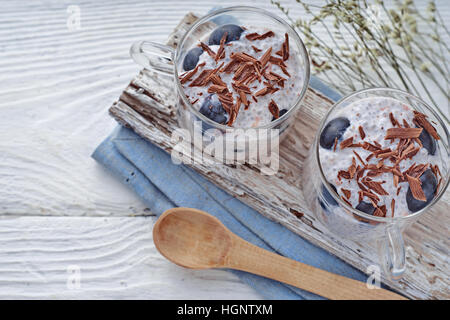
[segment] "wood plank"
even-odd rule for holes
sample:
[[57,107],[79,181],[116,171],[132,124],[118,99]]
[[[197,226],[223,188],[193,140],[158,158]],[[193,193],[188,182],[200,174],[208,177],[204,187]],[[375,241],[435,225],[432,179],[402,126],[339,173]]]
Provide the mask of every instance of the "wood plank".
[[[197,161],[198,153],[192,153],[192,167],[197,171],[237,198],[248,204],[267,217],[282,224],[310,241],[334,254],[363,271],[369,266],[375,264],[377,260],[371,244],[333,238],[314,218],[305,203],[302,190],[302,166],[308,153],[308,149],[321,118],[333,102],[312,89],[308,89],[300,111],[297,115],[295,125],[280,147],[280,170],[275,176],[262,176],[257,168],[249,165],[239,165],[235,168],[215,162],[213,158],[204,155],[202,161]],[[438,205],[407,232],[406,236],[409,268],[402,281],[394,282],[384,279],[387,284],[412,298],[449,298],[450,271],[447,266],[448,260],[448,230],[441,225],[449,226],[450,218],[446,213],[450,207],[450,194],[448,191]],[[140,135],[169,152],[175,147],[170,138],[171,132],[178,126],[173,116],[175,108],[175,99],[169,96],[165,103],[167,110],[160,113],[161,101],[156,101],[152,98],[160,92],[169,92],[172,85],[172,79],[143,70],[110,109],[110,114],[121,123],[130,127]],[[174,36],[185,29],[178,27],[168,43],[175,44],[179,36]],[[191,23],[193,16],[189,14],[184,20]],[[136,86],[140,86],[143,90],[136,90]]]
[[238,277],[227,271],[221,270],[205,270],[201,272],[182,268],[171,263],[161,256],[154,246],[152,236],[154,217],[115,218],[71,217],[15,217],[0,219],[0,299],[187,299],[209,299],[213,297],[217,299],[257,299],[261,298],[252,288],[240,281]]

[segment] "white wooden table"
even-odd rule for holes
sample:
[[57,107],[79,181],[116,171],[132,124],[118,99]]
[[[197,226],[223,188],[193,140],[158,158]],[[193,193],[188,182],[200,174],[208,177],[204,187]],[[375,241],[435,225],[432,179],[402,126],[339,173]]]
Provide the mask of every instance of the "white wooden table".
[[[90,158],[91,153],[117,124],[106,113],[108,108],[139,69],[129,58],[128,50],[132,42],[143,38],[164,42],[170,32],[188,10],[202,15],[212,7],[211,2],[198,0],[156,1],[151,0],[135,1],[28,1],[16,2],[1,0],[0,27],[0,298],[58,298],[201,299],[256,299],[262,297],[227,271],[190,271],[171,264],[159,255],[152,242],[151,235],[154,218],[141,201],[130,191]],[[246,1],[247,5],[252,5],[278,12],[268,1]],[[78,9],[81,17],[79,27],[71,22]],[[293,6],[292,14],[301,15],[300,6]],[[242,1],[227,1],[227,5],[239,5]],[[450,10],[446,9],[441,14],[450,17]]]

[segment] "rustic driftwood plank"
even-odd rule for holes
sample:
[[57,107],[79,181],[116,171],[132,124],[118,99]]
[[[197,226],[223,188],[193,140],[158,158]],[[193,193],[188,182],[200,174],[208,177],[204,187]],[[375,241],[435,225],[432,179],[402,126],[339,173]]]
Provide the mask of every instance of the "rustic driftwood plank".
[[[338,256],[362,271],[366,271],[367,266],[376,264],[376,257],[370,243],[360,243],[344,239],[335,239],[315,219],[306,206],[301,188],[302,176],[302,166],[320,119],[333,103],[317,91],[308,88],[302,108],[296,117],[295,125],[280,146],[280,170],[275,176],[261,175],[258,169],[249,165],[228,166],[217,162],[208,156],[203,156],[203,161],[198,161],[199,154],[193,152],[190,166],[228,192],[254,208],[267,217],[280,223],[315,244]],[[448,265],[448,234],[450,199],[448,191],[437,206],[406,232],[408,270],[403,279],[397,282],[392,282],[384,279],[387,284],[412,298],[450,298],[450,277]],[[119,122],[131,128],[140,135],[168,152],[173,150],[174,144],[171,140],[171,134],[177,126],[175,118],[175,99],[172,79],[143,70],[124,91],[120,98],[110,109],[110,114]],[[188,25],[197,18],[189,13],[175,30],[168,43],[174,46]]]

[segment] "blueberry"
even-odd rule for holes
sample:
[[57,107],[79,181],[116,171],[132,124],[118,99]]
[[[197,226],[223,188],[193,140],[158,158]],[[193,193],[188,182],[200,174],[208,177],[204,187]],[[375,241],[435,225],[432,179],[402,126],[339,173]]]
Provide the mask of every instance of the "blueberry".
[[[281,109],[279,112],[279,117],[281,117],[289,110],[285,109]],[[274,116],[272,119],[272,121],[276,120]]]
[[428,152],[430,155],[434,155],[436,151],[436,142],[434,138],[424,129],[423,129],[421,135],[420,133],[419,139],[421,142],[423,146]]
[[373,215],[375,211],[376,208],[370,203],[363,201],[361,201],[356,207],[357,210],[361,211],[370,215]]
[[225,124],[226,123],[228,119],[228,115],[222,105],[218,98],[216,94],[212,94],[208,96],[207,96],[204,101],[200,109],[200,113],[212,120],[216,122],[221,124]]
[[199,47],[196,47],[188,51],[184,59],[183,64],[183,68],[186,72],[195,68],[199,60],[200,55],[203,53],[203,49]]
[[330,121],[325,127],[321,133],[320,138],[320,146],[326,149],[331,149],[333,146],[337,137],[338,141],[342,136],[347,128],[350,124],[350,122],[347,118],[343,117],[339,117]]
[[[326,185],[322,185],[322,195],[327,204],[326,204],[319,199],[319,203],[322,208],[326,211],[327,211],[327,206],[333,205],[334,206],[338,205],[337,201],[336,201],[325,186]],[[331,188],[337,193],[336,187],[334,185],[330,184]]]
[[426,197],[426,201],[422,201],[415,199],[412,195],[411,189],[409,187],[406,196],[406,200],[408,208],[411,212],[415,212],[420,210],[424,208],[434,197],[436,191],[437,185],[437,179],[431,169],[427,169],[420,177],[421,185],[422,189]]
[[232,24],[226,24],[228,25],[223,25],[215,29],[211,34],[209,38],[208,44],[211,45],[219,45],[220,41],[223,36],[225,32],[227,32],[226,43],[233,41],[239,40],[241,34],[244,30],[240,27],[236,25]]

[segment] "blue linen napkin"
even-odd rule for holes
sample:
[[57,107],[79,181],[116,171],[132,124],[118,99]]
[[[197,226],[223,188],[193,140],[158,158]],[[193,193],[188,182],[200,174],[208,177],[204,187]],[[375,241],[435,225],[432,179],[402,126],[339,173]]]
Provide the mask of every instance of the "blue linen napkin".
[[[130,186],[145,202],[151,211],[158,216],[169,208],[181,206],[195,208],[209,212],[221,220],[225,226],[242,238],[260,247],[298,261],[335,273],[361,281],[365,281],[367,277],[363,273],[331,254],[320,248],[313,245],[279,224],[268,219],[213,184],[191,169],[183,165],[176,165],[172,163],[170,155],[151,143],[143,139],[131,130],[124,127],[118,126],[110,136],[98,146],[92,157],[120,178],[122,182]],[[251,286],[264,297],[268,299],[323,299],[316,295],[270,279],[240,271],[230,270],[234,273],[243,281]],[[340,95],[325,86],[318,78],[312,77],[309,85],[335,101]]]

